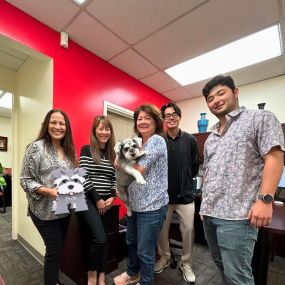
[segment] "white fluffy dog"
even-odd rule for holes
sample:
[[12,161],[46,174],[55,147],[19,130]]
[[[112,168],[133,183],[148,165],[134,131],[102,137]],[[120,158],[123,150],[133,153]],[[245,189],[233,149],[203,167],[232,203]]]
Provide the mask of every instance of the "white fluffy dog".
[[145,154],[142,148],[142,139],[138,137],[133,138],[129,138],[122,141],[117,142],[115,146],[116,160],[121,167],[123,171],[117,170],[116,173],[117,189],[119,197],[124,203],[126,207],[128,216],[131,216],[131,210],[129,206],[128,194],[127,189],[128,185],[135,179],[139,184],[144,184],[146,183],[141,173],[132,166],[137,162],[138,158]]

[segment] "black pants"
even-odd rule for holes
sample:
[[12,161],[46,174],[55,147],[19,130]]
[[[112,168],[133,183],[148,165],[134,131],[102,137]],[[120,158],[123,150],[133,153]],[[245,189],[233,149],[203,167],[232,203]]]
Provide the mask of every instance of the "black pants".
[[46,251],[44,259],[44,285],[56,285],[58,281],[59,277],[59,270],[60,256],[65,240],[67,232],[70,219],[70,216],[54,220],[42,220],[38,218],[30,211],[30,215],[33,222],[43,239],[46,247]]
[[109,209],[104,215],[100,216],[97,208],[91,200],[87,197],[88,211],[78,212],[78,216],[84,233],[84,240],[88,242],[87,254],[86,252],[87,258],[86,262],[87,264],[88,270],[92,271],[105,272],[107,259],[108,255],[108,248],[106,230],[112,218],[111,212]]

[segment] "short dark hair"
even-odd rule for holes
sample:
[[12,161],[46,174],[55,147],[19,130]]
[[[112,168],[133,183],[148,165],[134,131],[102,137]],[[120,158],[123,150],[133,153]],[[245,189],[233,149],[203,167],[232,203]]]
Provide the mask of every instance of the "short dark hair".
[[155,133],[159,135],[164,135],[163,124],[163,122],[160,110],[154,105],[152,104],[145,104],[136,108],[135,112],[134,113],[134,130],[137,135],[140,136],[140,135],[137,129],[137,120],[140,112],[142,111],[148,114],[155,120],[156,126]]
[[177,113],[180,118],[181,118],[181,110],[174,102],[170,102],[166,104],[161,107],[161,113],[164,120],[165,116],[165,109],[168,108],[173,108],[176,113]]
[[209,81],[207,82],[202,91],[205,98],[207,101],[207,98],[210,92],[215,86],[220,85],[229,87],[234,93],[234,91],[236,87],[233,78],[230,76],[221,75],[217,75]]

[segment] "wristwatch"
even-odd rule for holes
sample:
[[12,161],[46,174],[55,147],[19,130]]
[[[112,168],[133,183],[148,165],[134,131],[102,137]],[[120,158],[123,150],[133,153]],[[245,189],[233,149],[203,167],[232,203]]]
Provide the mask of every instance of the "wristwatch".
[[268,203],[268,204],[273,203],[274,199],[274,198],[272,195],[268,194],[263,194],[265,195],[260,194],[259,196],[258,194],[258,199],[262,200],[263,202]]

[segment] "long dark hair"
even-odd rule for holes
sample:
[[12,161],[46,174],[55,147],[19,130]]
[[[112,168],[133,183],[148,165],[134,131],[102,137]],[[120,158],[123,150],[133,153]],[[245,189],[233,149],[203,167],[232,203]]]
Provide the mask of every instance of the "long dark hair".
[[114,149],[115,143],[114,133],[112,124],[110,120],[107,116],[96,116],[93,121],[91,129],[90,140],[90,148],[92,157],[94,161],[98,164],[100,164],[100,145],[96,136],[96,130],[98,126],[99,126],[101,122],[106,128],[110,128],[111,134],[110,139],[107,141],[106,146],[107,153],[108,159],[113,165],[114,163],[115,157],[115,153]]
[[164,136],[163,124],[163,120],[161,114],[161,112],[155,105],[151,104],[145,104],[138,107],[137,107],[134,113],[134,129],[135,133],[139,136],[141,136],[137,129],[137,120],[140,112],[142,111],[148,114],[155,120],[156,126],[155,133],[159,135]]
[[78,166],[78,162],[76,157],[74,144],[73,140],[71,127],[69,119],[66,113],[63,111],[59,109],[51,109],[46,115],[36,141],[44,139],[45,146],[50,147],[52,146],[52,141],[48,131],[49,121],[50,123],[50,118],[53,113],[59,113],[63,115],[65,122],[66,127],[66,131],[65,135],[60,142],[61,145],[64,151],[64,153],[67,159],[70,160],[73,166],[76,167]]

